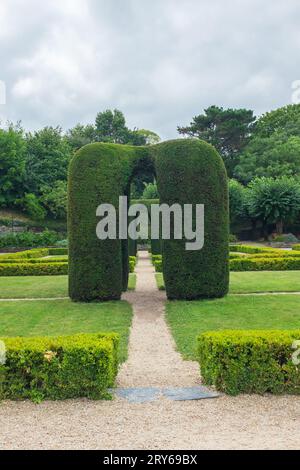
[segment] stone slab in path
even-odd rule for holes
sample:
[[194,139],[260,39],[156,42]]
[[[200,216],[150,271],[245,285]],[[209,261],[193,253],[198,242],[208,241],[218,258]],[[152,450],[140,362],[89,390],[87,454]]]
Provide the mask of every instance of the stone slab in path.
[[138,404],[141,403],[152,402],[162,397],[163,396],[174,401],[181,401],[198,400],[212,398],[216,398],[221,395],[216,392],[212,391],[202,386],[195,386],[193,387],[175,387],[167,388],[149,387],[127,388],[118,388],[110,390],[112,393],[121,398],[125,399],[129,402]]

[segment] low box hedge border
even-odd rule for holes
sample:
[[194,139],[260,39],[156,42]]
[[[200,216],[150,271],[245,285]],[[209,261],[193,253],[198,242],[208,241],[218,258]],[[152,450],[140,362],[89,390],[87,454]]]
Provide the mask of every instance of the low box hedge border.
[[262,394],[268,392],[275,394],[300,394],[300,365],[295,365],[292,359],[295,351],[292,347],[295,341],[300,340],[300,330],[281,331],[261,330],[237,331],[226,330],[228,331],[208,332],[201,334],[198,338],[197,354],[201,369],[202,379],[206,385],[214,385],[216,389],[231,395],[236,395],[240,393],[255,393]]
[[60,275],[64,275],[68,274],[68,263],[64,262],[46,263],[40,262],[42,263],[0,263],[0,277],[7,276],[39,276]]
[[38,403],[44,399],[55,400],[86,397],[92,399],[111,398],[107,388],[113,387],[118,368],[118,352],[119,338],[118,334],[99,333],[97,334],[81,334],[70,336],[51,337],[13,338],[0,338],[4,342],[6,350],[6,357],[5,364],[0,366],[0,399],[29,399]]

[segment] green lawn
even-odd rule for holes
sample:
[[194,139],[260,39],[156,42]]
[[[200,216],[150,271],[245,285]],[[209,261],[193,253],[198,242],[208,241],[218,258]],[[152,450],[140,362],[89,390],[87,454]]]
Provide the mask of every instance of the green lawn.
[[[0,277],[0,299],[40,298],[68,297],[68,276],[17,276],[15,277]],[[134,289],[136,282],[136,274],[130,274],[129,281],[129,289]]]
[[183,354],[184,358],[195,358],[196,337],[201,333],[206,331],[226,329],[287,329],[300,328],[300,296],[296,295],[269,295],[263,296],[228,296],[222,299],[197,301],[192,302],[182,301],[177,301],[167,302],[166,312],[168,321],[179,351]]
[[123,361],[127,358],[127,345],[132,316],[132,310],[130,305],[126,302],[122,301],[118,301],[99,303],[75,303],[68,300],[53,300],[49,301],[37,300],[35,301],[20,301],[0,302],[0,336],[42,336],[65,335],[77,333],[110,332],[114,332],[119,333],[121,337],[120,352],[120,360]]
[[[253,272],[230,272],[230,293],[245,293],[268,292],[293,292],[300,291],[300,271],[265,271],[257,272],[251,271]],[[164,289],[163,273],[157,273],[156,276],[157,285],[159,289]]]

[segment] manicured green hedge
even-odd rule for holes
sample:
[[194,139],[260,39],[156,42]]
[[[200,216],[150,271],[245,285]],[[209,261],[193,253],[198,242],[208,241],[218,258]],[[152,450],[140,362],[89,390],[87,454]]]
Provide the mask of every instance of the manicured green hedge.
[[0,276],[31,276],[54,275],[64,275],[68,274],[68,263],[64,262],[44,263],[30,263],[0,263]]
[[237,252],[253,254],[256,253],[267,253],[285,251],[278,249],[274,248],[253,246],[252,245],[248,246],[249,245],[235,244],[237,245],[230,244],[229,248],[230,252]]
[[293,350],[292,345],[295,340],[300,340],[300,330],[282,331],[228,331],[202,333],[198,338],[198,357],[200,364],[202,377],[205,384],[214,386],[219,390],[234,395],[241,393],[264,393],[269,392],[277,394],[283,393],[300,394],[300,367],[293,364],[292,359]]
[[291,257],[282,258],[284,257],[267,258],[254,258],[242,257],[238,259],[230,259],[230,271],[261,271],[265,270],[270,271],[296,270],[300,270],[300,258],[298,257],[293,258]]
[[6,348],[6,361],[4,365],[0,365],[0,399],[30,399],[38,402],[45,399],[55,400],[82,397],[87,397],[92,399],[109,398],[110,396],[107,391],[109,387],[113,386],[118,366],[118,352],[119,336],[114,334],[100,334],[80,334],[72,336],[31,338],[1,338]]
[[292,246],[292,250],[297,250],[295,251],[299,250],[300,252],[300,244],[296,244]]
[[27,250],[23,251],[14,253],[10,253],[2,255],[0,255],[0,262],[5,259],[9,260],[10,259],[23,259],[39,258],[44,257],[49,255],[49,249],[47,248],[40,248],[38,249]]
[[227,293],[229,284],[228,243],[229,228],[228,217],[228,188],[226,171],[222,159],[211,145],[197,139],[179,139],[152,146],[140,147],[102,143],[90,144],[80,149],[71,161],[69,172],[68,218],[69,244],[69,292],[71,299],[83,301],[120,299],[122,291],[127,287],[129,265],[128,258],[128,243],[123,240],[99,240],[95,232],[100,219],[96,214],[97,207],[102,203],[112,204],[117,210],[118,215],[119,196],[125,195],[129,196],[131,179],[142,169],[150,171],[156,175],[160,202],[170,205],[176,204],[193,204],[195,219],[195,204],[205,204],[205,242],[202,250],[188,251],[184,248],[187,240],[164,240],[162,249],[164,257],[163,265],[167,296],[173,299],[188,299],[220,297]]
[[127,286],[129,267],[127,240],[101,240],[97,237],[96,228],[101,219],[96,214],[97,207],[103,203],[111,204],[117,209],[119,205],[119,196],[124,195],[130,196],[130,183],[135,171],[139,171],[139,165],[144,166],[149,164],[147,157],[149,152],[147,148],[113,144],[95,143],[81,148],[71,160],[69,172],[68,218],[69,244],[69,292],[71,299],[76,301],[111,300],[116,300],[120,299],[122,292]]
[[207,143],[198,139],[181,139],[173,141],[165,142],[152,147],[151,151],[154,157],[158,189],[161,204],[165,203],[171,206],[177,202],[183,209],[184,204],[193,204],[193,223],[195,227],[195,204],[203,204],[205,209],[204,238],[204,245],[201,250],[189,251],[185,249],[186,239],[180,240],[173,239],[172,234],[170,240],[162,240],[163,269],[167,295],[169,299],[191,299],[222,297],[228,292],[229,282],[228,250],[229,242],[228,203],[228,187],[226,171],[222,159],[214,148]]
[[47,263],[45,264],[68,262],[68,257],[66,256],[62,256],[58,257],[54,257],[48,258],[49,257],[41,258],[25,258],[5,259],[1,259],[0,257],[0,264],[28,264],[26,263],[32,264]]
[[[262,257],[255,255],[247,257],[243,256],[230,256],[229,267],[230,265],[230,271],[261,271],[265,270],[269,271],[300,270],[300,256],[289,256],[288,252],[286,255],[282,256],[274,254],[274,258],[271,254],[266,254]],[[163,272],[163,264],[162,257],[158,255],[152,257],[152,261],[156,272]]]
[[282,251],[282,252],[262,253],[252,254],[247,257],[248,258],[252,259],[269,258],[296,258],[300,257],[300,252],[294,251]]

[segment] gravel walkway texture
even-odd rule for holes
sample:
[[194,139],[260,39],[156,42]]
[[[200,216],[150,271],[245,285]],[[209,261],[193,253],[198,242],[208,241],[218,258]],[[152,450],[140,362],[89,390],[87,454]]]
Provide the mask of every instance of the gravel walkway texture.
[[[1,402],[0,407],[0,449],[191,449],[298,449],[300,445],[300,398],[295,396],[243,396],[234,397],[222,396],[216,399],[195,401],[171,401],[164,397],[154,402],[139,404],[130,403],[119,397],[110,402],[102,401],[96,402],[85,400],[70,400],[62,402],[45,402],[39,405],[28,402]],[[137,268],[137,287],[135,292],[126,293],[125,298],[133,304],[135,314],[132,327],[129,348],[129,359],[122,367],[117,379],[118,385],[123,387],[162,386],[193,386],[200,382],[198,365],[193,362],[184,362],[175,350],[173,340],[164,319],[164,293],[156,289],[153,269],[146,253],[141,251]]]

